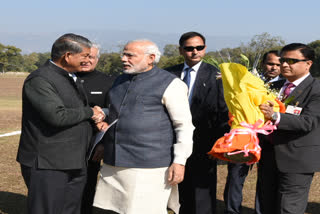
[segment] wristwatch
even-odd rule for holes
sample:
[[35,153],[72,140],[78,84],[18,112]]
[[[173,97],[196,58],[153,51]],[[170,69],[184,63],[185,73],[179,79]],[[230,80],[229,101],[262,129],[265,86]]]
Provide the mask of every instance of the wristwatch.
[[276,112],[274,112],[271,117],[273,122],[277,121],[278,117],[278,113]]

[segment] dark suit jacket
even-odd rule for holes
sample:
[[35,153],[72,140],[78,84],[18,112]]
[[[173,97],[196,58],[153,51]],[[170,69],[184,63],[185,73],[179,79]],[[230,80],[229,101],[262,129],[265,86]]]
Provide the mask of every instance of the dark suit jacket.
[[310,75],[292,91],[288,99],[293,98],[289,105],[296,105],[298,102],[298,107],[302,107],[302,113],[298,116],[290,114],[281,114],[281,118],[277,128],[273,135],[273,141],[275,145],[275,152],[278,169],[283,172],[292,173],[308,173],[318,171],[320,170],[320,90],[320,82]]
[[19,146],[17,160],[23,165],[30,167],[35,167],[41,169],[52,169],[56,170],[75,169],[79,169],[85,167],[86,161],[86,153],[88,149],[92,133],[92,129],[89,120],[93,113],[90,107],[86,105],[87,103],[84,91],[81,91],[81,87],[77,87],[73,79],[69,76],[68,72],[48,61],[44,66],[30,74],[25,81],[23,89],[23,95],[22,100],[23,104],[22,123],[22,131]]
[[[221,79],[217,80],[216,76],[218,75],[218,69],[209,64],[202,62],[198,71],[194,85],[190,106],[193,124],[195,127],[193,139],[194,141],[193,154],[205,154],[210,151],[216,140],[229,130],[227,123],[228,119],[228,110],[224,100],[222,83]],[[164,69],[180,77],[184,66],[184,63]]]
[[112,85],[113,81],[116,79],[117,75],[109,75],[105,73],[101,72],[97,70],[95,70],[91,72],[78,72],[76,75],[80,78],[87,96],[89,104],[89,106],[93,107],[96,105],[102,107],[100,108],[105,107],[106,99],[107,94]]

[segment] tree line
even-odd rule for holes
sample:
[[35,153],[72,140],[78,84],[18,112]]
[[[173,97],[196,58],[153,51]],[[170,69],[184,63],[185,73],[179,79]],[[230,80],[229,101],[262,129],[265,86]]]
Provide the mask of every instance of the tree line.
[[[233,62],[246,64],[243,57],[244,54],[250,63],[249,67],[253,65],[256,62],[260,62],[264,53],[272,49],[275,50],[279,50],[287,43],[280,37],[273,36],[268,33],[261,33],[263,34],[256,35],[247,43],[234,48],[224,48],[220,50],[207,52],[205,58],[213,60],[218,64],[224,62]],[[14,46],[8,45],[4,45],[0,43],[0,72],[31,72],[35,70],[43,64],[44,64],[47,59],[50,59],[50,52],[42,53],[38,53],[22,54],[20,49]],[[101,53],[100,59],[96,69],[109,74],[114,75],[122,72],[122,66],[120,56],[120,50],[119,52],[105,53]],[[183,58],[179,53],[179,46],[175,44],[167,44],[163,49],[163,54],[158,64],[159,68],[163,68],[184,62]],[[308,44],[308,45],[314,49],[316,54],[316,59],[311,69],[312,76],[320,77],[320,40],[316,40]]]

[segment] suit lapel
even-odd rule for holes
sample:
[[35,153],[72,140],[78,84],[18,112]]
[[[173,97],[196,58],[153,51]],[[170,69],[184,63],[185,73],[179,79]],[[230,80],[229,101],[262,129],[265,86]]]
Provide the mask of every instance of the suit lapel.
[[75,82],[73,81],[76,86],[77,90],[79,93],[79,94],[85,105],[88,105],[88,99],[85,92],[82,81],[78,76]]
[[275,89],[280,91],[280,90],[283,86],[286,80],[284,79],[282,79],[271,83],[270,87],[271,89]]
[[203,90],[207,88],[206,80],[210,77],[207,76],[209,76],[207,71],[206,68],[206,64],[202,62],[197,72],[196,78],[193,86],[193,90],[191,100],[191,106],[195,97],[200,97],[205,95],[203,92]]

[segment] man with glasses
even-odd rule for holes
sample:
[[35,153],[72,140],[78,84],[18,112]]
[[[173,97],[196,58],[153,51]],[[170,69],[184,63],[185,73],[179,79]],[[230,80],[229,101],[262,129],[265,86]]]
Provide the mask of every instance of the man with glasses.
[[177,200],[177,184],[183,180],[186,160],[192,152],[192,134],[194,129],[188,102],[187,87],[179,78],[156,66],[161,54],[156,44],[148,40],[135,40],[127,43],[123,49],[122,60],[124,74],[120,75],[115,81],[107,96],[108,104],[110,112],[106,120],[109,124],[116,120],[118,121],[106,133],[103,139],[104,147],[104,161],[94,201],[94,206],[119,213],[148,214],[160,214],[166,213],[170,194],[175,192]]
[[[89,65],[88,69],[82,71],[77,73],[77,76],[81,79],[86,95],[88,99],[89,106],[93,107],[94,106],[106,107],[105,104],[107,93],[111,86],[115,76],[111,76],[99,71],[95,69],[98,63],[100,55],[100,50],[99,45],[93,43],[90,52],[89,61]],[[96,135],[95,135],[99,130],[94,126],[93,134],[93,138],[91,143],[90,152],[91,156],[89,158],[87,168],[87,181],[84,190],[81,207],[81,214],[92,214],[92,207],[95,191],[97,180],[98,173],[100,169],[101,164],[101,160],[103,157],[104,148],[102,143],[98,143],[94,148],[91,148]]]
[[183,79],[189,88],[189,102],[192,116],[192,120],[195,127],[193,135],[193,153],[189,158],[186,165],[185,179],[179,186],[179,194],[181,206],[179,214],[211,214],[215,213],[216,203],[217,165],[217,160],[209,159],[207,154],[211,149],[215,141],[225,133],[228,129],[227,120],[228,120],[227,107],[225,103],[223,94],[222,81],[217,79],[219,70],[212,65],[202,62],[206,50],[205,37],[197,32],[187,32],[180,37],[179,44],[179,49],[180,53],[185,59],[184,63],[165,69]]
[[306,208],[308,200],[308,195],[314,172],[320,171],[320,161],[319,157],[320,147],[320,95],[320,82],[311,76],[310,71],[315,55],[314,51],[309,46],[298,43],[292,43],[282,48],[280,55],[281,73],[287,80],[280,91],[282,101],[287,104],[286,113],[275,113],[273,110],[273,102],[259,106],[264,115],[266,120],[272,120],[277,126],[277,130],[275,130],[271,136],[271,141],[274,145],[276,166],[277,166],[278,186],[278,194],[276,212],[282,214],[303,214]]
[[96,106],[92,108],[89,105],[81,84],[75,73],[89,69],[89,61],[91,42],[83,36],[70,33],[57,38],[52,47],[51,58],[43,66],[29,75],[24,83],[22,101],[23,105],[22,120],[22,131],[19,144],[17,160],[21,165],[22,174],[28,190],[27,204],[28,214],[37,214],[58,213],[63,214],[80,213],[81,199],[86,180],[86,155],[92,135],[91,121],[100,122],[104,119],[104,114],[100,108]]

